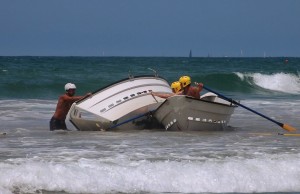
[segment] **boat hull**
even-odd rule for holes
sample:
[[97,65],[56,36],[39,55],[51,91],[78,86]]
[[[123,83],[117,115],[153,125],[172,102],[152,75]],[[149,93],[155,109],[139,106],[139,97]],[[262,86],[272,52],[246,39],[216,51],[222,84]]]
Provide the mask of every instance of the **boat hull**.
[[130,129],[138,129],[151,128],[151,124],[156,127],[158,123],[150,116],[152,111],[157,109],[166,99],[156,98],[151,94],[152,91],[168,93],[172,92],[168,83],[166,80],[160,77],[152,76],[139,76],[137,77],[133,77],[119,81],[106,87],[94,92],[92,96],[79,101],[73,104],[69,112],[68,117],[70,121],[78,130],[85,131],[121,130]]
[[227,125],[234,110],[235,106],[219,98],[215,95],[207,96],[202,99],[197,99],[190,97],[180,95],[168,98],[155,112],[154,116],[165,128],[165,130],[176,131],[217,131],[226,129]]

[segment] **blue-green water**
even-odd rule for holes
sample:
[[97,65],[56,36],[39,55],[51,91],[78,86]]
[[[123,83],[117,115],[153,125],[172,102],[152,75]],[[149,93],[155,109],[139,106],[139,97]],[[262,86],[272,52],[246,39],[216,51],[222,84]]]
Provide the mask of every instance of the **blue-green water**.
[[194,81],[203,82],[205,85],[230,95],[234,94],[238,98],[241,96],[259,97],[280,96],[289,96],[300,95],[299,73],[300,63],[300,58],[289,58],[287,63],[285,58],[181,58],[157,58],[103,57],[0,57],[0,99],[53,99],[63,92],[63,87],[65,83],[72,82],[76,84],[79,92],[93,91],[116,81],[125,78],[130,74],[135,75],[144,75],[154,74],[149,68],[154,69],[161,76],[165,78],[170,82],[177,80],[183,75],[190,75]]
[[112,132],[84,132],[74,131],[66,133],[58,133],[50,132],[48,126],[49,121],[54,112],[58,96],[64,93],[64,84],[71,81],[77,85],[77,94],[80,95],[94,91],[109,84],[132,75],[154,75],[153,69],[170,83],[176,80],[183,75],[190,75],[193,81],[200,82],[226,96],[239,100],[243,104],[278,121],[300,129],[299,117],[300,113],[300,58],[269,58],[195,58],[123,57],[0,57],[0,193],[6,194],[19,193],[192,193],[300,193],[300,141],[298,136],[282,136],[277,133],[288,133],[275,124],[240,107],[236,109],[229,124],[232,130],[208,133],[202,132],[172,132],[144,130],[140,131]]

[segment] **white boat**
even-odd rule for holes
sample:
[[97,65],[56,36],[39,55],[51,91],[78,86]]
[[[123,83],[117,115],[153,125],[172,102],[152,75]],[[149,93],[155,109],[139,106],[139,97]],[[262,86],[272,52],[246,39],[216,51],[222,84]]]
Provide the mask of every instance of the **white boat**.
[[214,93],[208,92],[200,97],[200,99],[182,95],[177,95],[170,97],[155,111],[154,116],[165,128],[165,130],[178,131],[215,131],[222,130],[226,129],[227,125],[230,120],[230,118],[233,113],[236,106],[227,101],[220,98]]
[[68,114],[68,118],[73,125],[79,130],[84,131],[106,130],[129,129],[144,129],[146,124],[154,124],[151,117],[147,117],[152,111],[157,109],[166,99],[157,99],[150,93],[153,91],[167,93],[173,93],[167,81],[161,77],[155,76],[137,76],[127,78],[112,84],[97,91],[91,96],[83,99],[74,103],[70,109]]

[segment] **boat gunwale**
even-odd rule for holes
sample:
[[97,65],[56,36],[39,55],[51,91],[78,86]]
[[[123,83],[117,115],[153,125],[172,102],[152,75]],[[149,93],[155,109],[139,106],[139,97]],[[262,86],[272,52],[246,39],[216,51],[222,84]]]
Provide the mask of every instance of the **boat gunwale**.
[[[196,100],[206,102],[220,105],[230,107],[235,107],[233,108],[237,107],[238,107],[238,106],[231,102],[231,105],[225,104],[219,102],[215,102],[202,99],[198,99],[190,96],[184,96],[187,98]],[[219,98],[224,100],[224,99],[218,96],[217,97]]]
[[[234,108],[238,107],[238,106],[232,103],[230,104],[232,105],[229,105],[217,102],[210,101],[201,99],[198,99],[190,96],[182,95],[177,95],[178,96],[185,96],[185,98],[186,98],[199,101],[210,103],[219,105],[228,107],[232,107]],[[155,111],[155,112],[159,110],[161,107],[162,106],[166,103],[168,99],[166,99]],[[175,97],[177,96],[175,94],[175,96],[170,97],[170,98]],[[219,96],[218,98],[220,98]]]
[[[121,83],[125,81],[137,78],[159,78],[165,81],[166,81],[166,84],[167,82],[169,86],[169,82],[164,78],[160,76],[150,75],[140,75],[138,76],[134,76],[122,79],[118,81],[112,83],[106,86],[102,87],[98,89],[93,92],[92,91],[92,95],[106,89],[110,88],[110,87],[119,83]],[[77,101],[76,100],[76,104],[77,104],[83,101],[87,98],[89,98],[89,96],[87,96],[83,98]]]

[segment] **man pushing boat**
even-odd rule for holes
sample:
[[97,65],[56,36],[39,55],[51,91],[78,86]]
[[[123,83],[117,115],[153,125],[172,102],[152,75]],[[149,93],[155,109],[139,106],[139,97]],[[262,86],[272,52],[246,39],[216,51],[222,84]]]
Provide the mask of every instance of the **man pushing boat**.
[[74,96],[75,94],[76,88],[75,84],[71,83],[67,83],[65,86],[65,91],[67,92],[63,95],[59,97],[55,112],[53,116],[50,121],[50,129],[51,131],[55,130],[62,129],[66,130],[67,129],[65,121],[66,117],[71,106],[74,102],[86,97],[87,97],[93,94],[89,93],[88,93],[84,96]]

